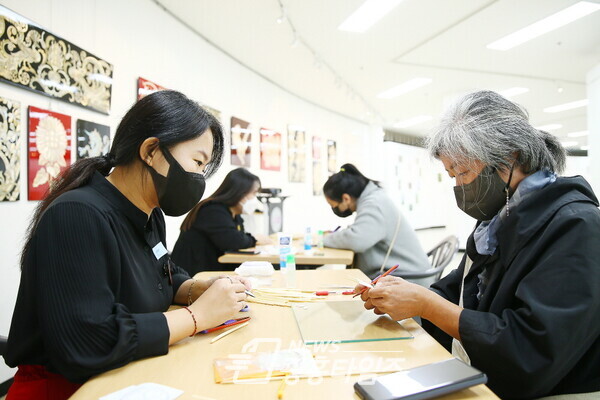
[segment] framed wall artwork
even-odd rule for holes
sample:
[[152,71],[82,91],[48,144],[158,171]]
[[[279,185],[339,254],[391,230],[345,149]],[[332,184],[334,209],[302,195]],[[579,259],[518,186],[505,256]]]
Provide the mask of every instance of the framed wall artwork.
[[0,57],[0,80],[41,94],[107,114],[110,110],[111,100],[113,65],[106,61],[45,30],[33,22],[3,6],[0,6],[0,47],[2,55]]
[[20,194],[20,162],[21,140],[21,110],[20,103],[0,96],[0,201],[15,201],[19,200]]
[[323,170],[324,166],[323,159],[323,142],[320,137],[312,136],[312,162],[313,184],[313,195],[318,196],[322,195],[322,189],[325,182],[324,177]]
[[107,154],[110,149],[110,127],[105,125],[79,119],[76,121],[76,133],[77,155],[78,159],[101,156]]
[[221,123],[222,123],[221,116],[221,112],[218,110],[204,104],[201,104],[204,109],[205,109],[211,114]]
[[138,77],[138,82],[137,97],[138,101],[144,97],[152,93],[163,90],[166,90],[166,88],[142,77]]
[[246,167],[250,167],[251,161],[251,143],[252,129],[249,122],[240,119],[232,116],[231,121],[231,164]]
[[306,154],[306,133],[304,128],[290,125],[288,128],[288,178],[289,182],[305,182]]
[[262,127],[259,132],[260,134],[260,144],[261,166],[261,170],[280,171],[281,167],[281,133],[270,130]]
[[329,176],[337,172],[337,153],[336,142],[332,140],[328,140],[327,143],[327,162]]
[[41,200],[47,192],[49,185],[71,163],[71,117],[66,115],[30,106],[29,110],[28,171],[28,200]]

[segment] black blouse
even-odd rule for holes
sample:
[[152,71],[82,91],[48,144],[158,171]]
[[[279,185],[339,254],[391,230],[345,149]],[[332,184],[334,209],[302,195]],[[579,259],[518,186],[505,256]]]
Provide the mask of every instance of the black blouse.
[[222,264],[217,259],[227,251],[237,250],[255,246],[256,240],[252,235],[244,232],[243,219],[237,214],[234,218],[226,204],[208,202],[198,211],[197,216],[190,230],[181,232],[173,250],[172,258],[175,263],[185,269],[192,276],[201,271],[213,271],[232,270],[238,265],[232,264]]
[[8,347],[5,359],[9,366],[32,364],[45,366],[49,371],[61,374],[73,382],[81,383],[96,374],[122,366],[136,359],[164,354],[168,352],[169,330],[163,313],[171,305],[177,289],[190,275],[176,266],[169,267],[167,251],[163,250],[165,241],[165,224],[162,211],[154,209],[150,217],[135,206],[117,189],[100,174],[96,173],[87,185],[63,194],[53,202],[43,215],[35,232],[23,270],[8,340]]

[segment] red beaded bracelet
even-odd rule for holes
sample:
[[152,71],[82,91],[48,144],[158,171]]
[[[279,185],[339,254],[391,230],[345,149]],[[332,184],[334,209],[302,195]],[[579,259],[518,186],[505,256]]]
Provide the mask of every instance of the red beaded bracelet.
[[197,322],[194,314],[188,307],[184,306],[182,308],[188,311],[190,314],[193,320],[194,324],[194,332],[189,336],[192,337],[197,333]]
[[197,281],[198,280],[193,279],[189,287],[188,292],[188,306],[191,305],[192,301],[192,289],[194,285]]

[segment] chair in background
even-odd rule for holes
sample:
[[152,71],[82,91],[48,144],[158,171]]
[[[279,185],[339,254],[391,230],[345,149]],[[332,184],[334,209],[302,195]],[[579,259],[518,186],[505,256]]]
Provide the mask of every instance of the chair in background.
[[458,252],[459,248],[458,237],[451,235],[444,239],[437,245],[427,253],[427,255],[431,263],[431,268],[425,271],[416,273],[404,273],[397,275],[405,279],[416,279],[434,277],[435,281],[439,280],[444,270]]

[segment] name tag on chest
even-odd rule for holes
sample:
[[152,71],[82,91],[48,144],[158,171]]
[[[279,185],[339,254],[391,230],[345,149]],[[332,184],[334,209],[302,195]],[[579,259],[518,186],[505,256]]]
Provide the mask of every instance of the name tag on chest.
[[157,260],[159,259],[166,254],[167,254],[167,250],[163,244],[161,243],[163,242],[159,242],[158,244],[154,246],[152,250],[154,255]]

